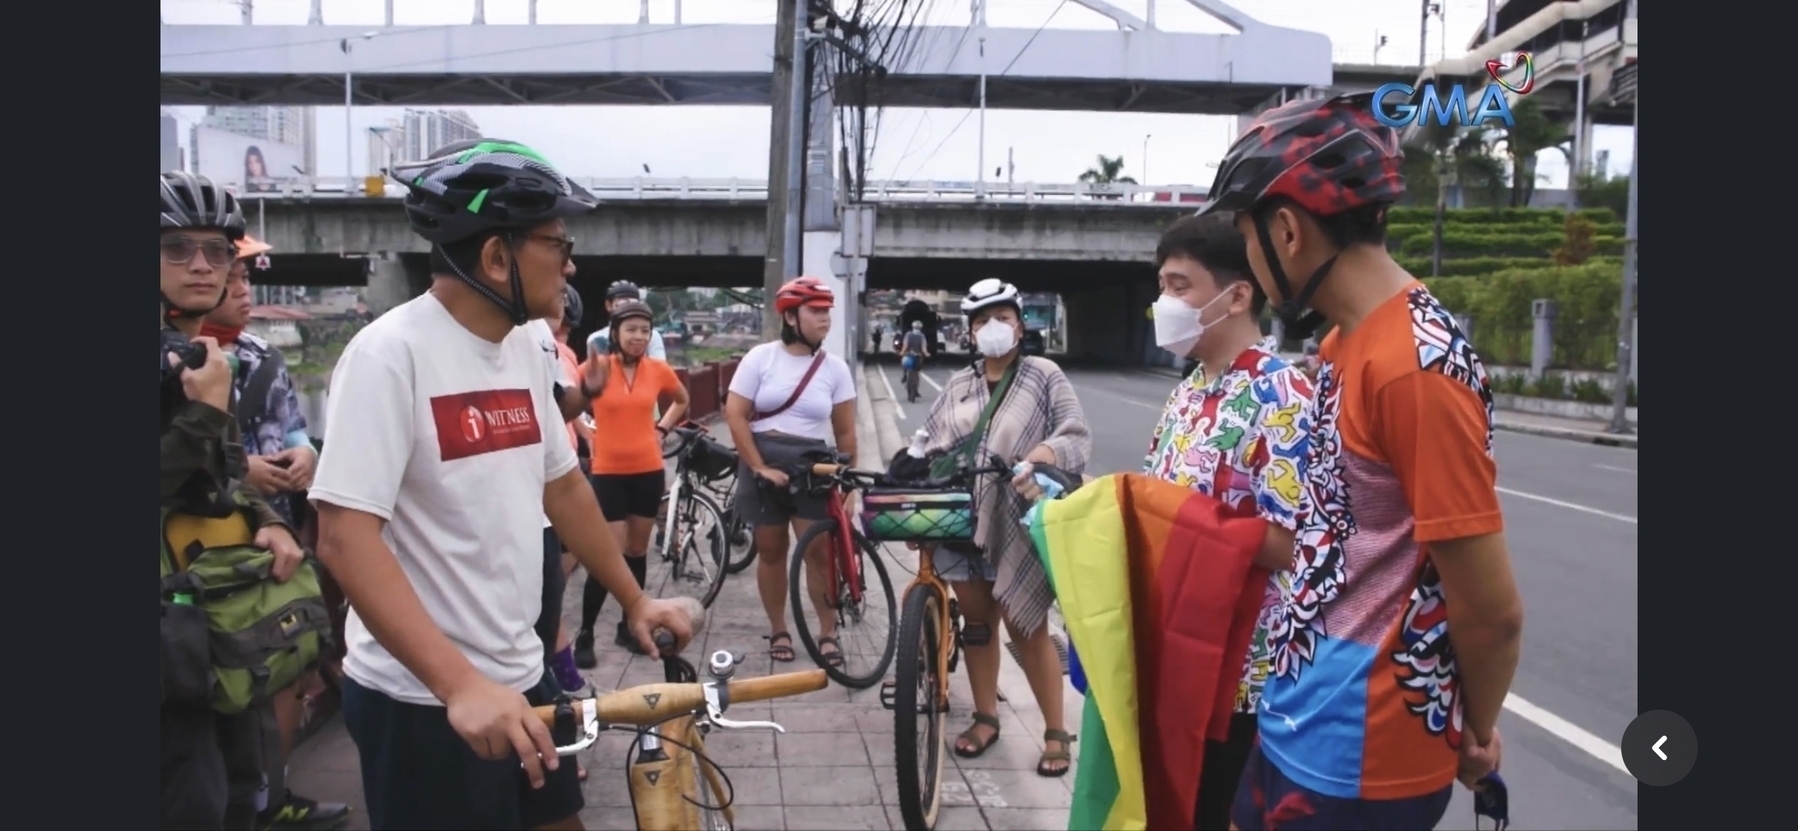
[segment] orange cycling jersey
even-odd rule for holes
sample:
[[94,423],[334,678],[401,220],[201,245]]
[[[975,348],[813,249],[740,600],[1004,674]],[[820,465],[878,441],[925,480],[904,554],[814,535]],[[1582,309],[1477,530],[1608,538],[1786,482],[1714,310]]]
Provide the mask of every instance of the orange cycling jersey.
[[[680,386],[680,381],[671,367],[663,361],[646,357],[640,359],[630,379],[613,355],[598,358],[606,364],[607,379],[601,395],[592,399],[591,405],[596,435],[592,450],[591,471],[596,474],[636,474],[664,470],[660,439],[656,432],[655,411],[661,395],[675,392]],[[604,441],[596,438],[603,433]]]

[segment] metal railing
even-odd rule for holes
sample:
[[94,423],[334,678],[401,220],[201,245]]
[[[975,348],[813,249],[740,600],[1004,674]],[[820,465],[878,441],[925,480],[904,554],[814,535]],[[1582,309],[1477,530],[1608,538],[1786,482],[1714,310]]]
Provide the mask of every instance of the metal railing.
[[[939,202],[1076,203],[1151,205],[1176,202],[1201,202],[1208,188],[1191,185],[1150,185],[1099,183],[1018,183],[891,180],[869,182],[864,198],[875,203]],[[650,200],[737,201],[765,201],[769,194],[766,180],[681,178],[578,178],[574,180],[603,202]],[[347,179],[340,177],[298,177],[267,182],[254,192],[244,192],[236,183],[225,182],[245,200],[311,198],[402,198],[404,187],[390,180],[378,177]]]

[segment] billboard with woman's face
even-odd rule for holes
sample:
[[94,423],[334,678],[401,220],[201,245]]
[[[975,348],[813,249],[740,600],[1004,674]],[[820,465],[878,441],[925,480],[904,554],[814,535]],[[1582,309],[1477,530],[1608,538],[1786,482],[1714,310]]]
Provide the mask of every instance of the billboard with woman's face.
[[246,136],[206,127],[196,127],[193,131],[193,151],[195,171],[238,193],[278,191],[280,183],[300,177],[304,158],[303,149],[297,146]]

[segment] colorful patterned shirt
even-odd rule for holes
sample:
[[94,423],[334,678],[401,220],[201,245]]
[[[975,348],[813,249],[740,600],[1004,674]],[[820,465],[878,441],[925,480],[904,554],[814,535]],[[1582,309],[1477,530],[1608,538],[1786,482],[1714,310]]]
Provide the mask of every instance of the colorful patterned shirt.
[[1419,283],[1373,310],[1347,337],[1338,329],[1322,340],[1304,503],[1299,514],[1292,589],[1276,614],[1272,636],[1274,670],[1263,692],[1259,728],[1262,751],[1284,776],[1317,793],[1344,799],[1385,800],[1427,796],[1453,784],[1463,723],[1458,678],[1442,586],[1429,554],[1432,542],[1496,534],[1503,528],[1492,451],[1492,396],[1485,370],[1455,321]]
[[[247,456],[271,456],[293,447],[310,446],[311,439],[307,433],[308,425],[298,401],[295,385],[284,365],[268,386],[265,400],[259,403],[240,400],[247,391],[249,383],[265,360],[278,350],[265,340],[248,332],[241,332],[234,342],[226,345],[237,358],[239,367],[233,378],[234,394],[239,399],[236,410]],[[285,498],[268,498],[269,503],[290,525],[294,523],[290,501]]]
[[[1200,368],[1173,390],[1155,430],[1143,472],[1213,497],[1242,512],[1254,511],[1269,522],[1294,530],[1302,493],[1309,438],[1311,389],[1308,379],[1296,368],[1259,345],[1244,351],[1220,377],[1208,381]],[[1270,576],[1261,613],[1244,664],[1236,701],[1236,712],[1255,713],[1270,667],[1269,626],[1290,578],[1284,570]]]

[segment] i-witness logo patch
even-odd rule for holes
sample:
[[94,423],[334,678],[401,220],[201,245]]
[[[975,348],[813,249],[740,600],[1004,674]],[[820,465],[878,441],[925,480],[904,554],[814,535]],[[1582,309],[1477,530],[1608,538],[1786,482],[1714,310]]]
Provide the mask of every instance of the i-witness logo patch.
[[445,462],[541,443],[541,431],[532,396],[526,388],[468,392],[431,398],[433,418],[437,429],[441,460]]

